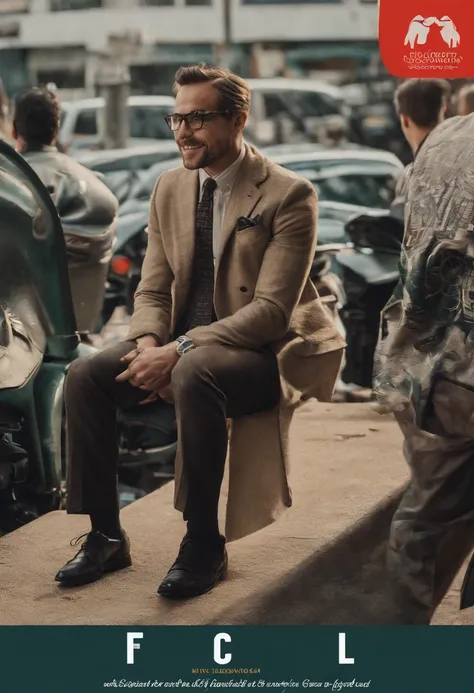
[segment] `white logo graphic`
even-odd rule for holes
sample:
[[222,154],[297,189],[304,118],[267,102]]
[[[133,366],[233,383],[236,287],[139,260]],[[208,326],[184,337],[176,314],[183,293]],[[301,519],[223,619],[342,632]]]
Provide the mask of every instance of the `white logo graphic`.
[[456,48],[460,42],[460,36],[453,22],[450,17],[445,15],[440,19],[433,17],[425,18],[418,14],[410,23],[405,39],[404,45],[410,44],[411,49],[414,49],[415,45],[425,45],[432,26],[435,24],[440,28],[440,34],[445,43],[451,48]]
[[460,41],[460,36],[452,20],[448,16],[444,16],[438,21],[438,25],[442,27],[440,32],[441,36],[447,45],[451,48],[455,48],[459,45]]

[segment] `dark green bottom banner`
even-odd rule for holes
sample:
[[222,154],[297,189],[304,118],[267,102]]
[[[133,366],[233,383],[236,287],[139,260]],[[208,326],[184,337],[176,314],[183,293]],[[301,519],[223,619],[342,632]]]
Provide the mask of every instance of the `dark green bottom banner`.
[[294,690],[365,691],[372,693],[461,693],[474,690],[474,630],[469,627],[388,627],[232,627],[6,627],[0,628],[0,691],[7,693],[39,692],[52,693],[90,693],[115,689],[232,690],[256,689],[281,693]]

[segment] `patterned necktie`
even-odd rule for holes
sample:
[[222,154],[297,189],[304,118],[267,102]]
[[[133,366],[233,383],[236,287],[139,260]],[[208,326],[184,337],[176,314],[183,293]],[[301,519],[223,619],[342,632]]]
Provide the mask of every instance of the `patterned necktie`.
[[213,195],[217,185],[215,179],[207,178],[203,185],[202,197],[197,207],[196,216],[196,241],[190,306],[188,315],[190,323],[188,329],[199,326],[208,325],[212,322],[213,314],[214,272],[213,239]]

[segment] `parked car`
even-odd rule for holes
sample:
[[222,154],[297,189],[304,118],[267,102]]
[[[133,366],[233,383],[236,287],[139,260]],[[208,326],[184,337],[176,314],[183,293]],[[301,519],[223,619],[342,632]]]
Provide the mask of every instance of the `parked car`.
[[318,193],[319,202],[325,201],[338,204],[340,209],[346,209],[349,214],[352,206],[383,209],[388,209],[393,199],[397,181],[397,177],[392,166],[385,164],[360,164],[333,166],[317,171],[311,169],[307,171],[303,170],[298,172],[312,182]]
[[[262,146],[288,142],[300,142],[304,141],[323,142],[329,128],[339,125],[352,135],[351,124],[352,114],[351,108],[345,103],[343,94],[339,88],[320,81],[307,79],[271,78],[269,79],[251,79],[247,80],[252,92],[252,105],[246,130],[258,146]],[[351,135],[348,139],[355,139]]]
[[[261,153],[272,159],[275,157],[289,155],[293,156],[296,154],[309,154],[320,151],[332,151],[332,148],[313,142],[302,142],[298,143],[291,143],[272,145],[261,147],[260,148]],[[344,150],[365,150],[368,148],[358,143],[348,142],[343,145]]]
[[[163,172],[182,166],[182,160],[181,156],[158,162],[145,171],[141,171],[137,176],[131,188],[127,200],[145,200],[148,202],[158,179]],[[124,207],[121,211],[125,211],[126,207]]]
[[261,151],[278,164],[294,171],[312,181],[318,191],[320,201],[327,201],[336,206],[342,214],[342,220],[347,219],[347,214],[351,211],[348,206],[387,209],[393,201],[397,182],[404,169],[400,159],[390,152],[359,146],[329,148],[313,145],[312,151],[299,151],[289,147],[285,153],[271,155],[272,147]]
[[364,146],[342,146],[331,148],[313,144],[311,151],[301,151],[294,147],[287,147],[286,151],[278,153],[271,147],[261,149],[262,153],[270,158],[278,164],[297,172],[312,169],[317,170],[326,169],[330,166],[339,166],[349,164],[387,164],[392,166],[397,175],[403,172],[404,166],[398,157],[391,152]]
[[[298,144],[261,148],[261,153],[270,158],[278,164],[297,172],[312,181],[318,189],[320,200],[334,203],[334,210],[342,220],[346,221],[350,213],[360,211],[361,206],[365,207],[386,209],[393,199],[396,182],[405,168],[396,156],[389,152],[361,146],[353,146],[332,149],[315,144]],[[181,166],[183,162],[179,156],[156,164],[140,173],[130,191],[127,200],[149,200],[157,180],[164,171]],[[357,206],[354,210],[343,205]],[[327,174],[329,169],[333,169],[331,175]],[[124,206],[123,211],[128,210],[128,206]]]
[[178,150],[174,140],[169,141],[157,141],[153,144],[110,150],[76,152],[75,157],[77,161],[99,174],[103,181],[114,193],[120,202],[126,200],[131,194],[137,183],[141,181],[141,175],[154,165],[176,158]]
[[165,160],[178,157],[178,149],[174,140],[165,140],[163,141],[157,141],[151,144],[145,144],[126,148],[95,151],[76,152],[74,158],[82,164],[95,171],[102,173],[106,173],[124,170],[145,170],[154,164]]
[[[60,103],[62,109],[59,136],[58,140],[61,147],[70,152],[83,148],[100,148],[103,139],[104,127],[102,116],[106,100],[102,97]],[[174,109],[175,99],[170,96],[130,96],[128,100],[130,131],[129,145],[144,143],[142,141],[173,140],[173,134],[169,129],[164,120],[164,116]]]

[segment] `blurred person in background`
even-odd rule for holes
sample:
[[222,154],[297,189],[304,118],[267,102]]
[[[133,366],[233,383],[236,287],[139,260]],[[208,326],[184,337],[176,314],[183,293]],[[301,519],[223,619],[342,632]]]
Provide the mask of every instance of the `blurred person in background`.
[[463,116],[468,115],[474,112],[474,83],[469,83],[471,84],[464,85],[460,90],[458,94],[457,105],[457,114]]
[[330,148],[346,147],[349,143],[349,136],[347,124],[343,122],[341,118],[336,117],[328,121],[326,133],[325,145]]
[[[156,400],[158,407],[174,404],[178,430],[178,448],[175,467],[175,505],[188,524],[177,557],[158,589],[159,595],[170,598],[192,597],[212,590],[227,571],[226,543],[248,535],[272,523],[292,503],[288,479],[288,431],[295,407],[310,397],[331,400],[345,344],[309,278],[317,242],[317,195],[311,183],[265,158],[253,147],[242,141],[252,96],[246,82],[227,70],[200,65],[180,69],[175,77],[176,111],[165,118],[181,151],[183,166],[163,173],[155,185],[150,207],[147,250],[127,341],[72,364],[66,382],[68,454],[68,513],[90,515],[91,531],[77,555],[60,570],[55,579],[65,586],[95,582],[105,573],[131,565],[130,542],[120,523],[116,484],[118,455],[116,429],[117,409]],[[230,476],[224,535],[219,528],[218,507],[228,449]]]
[[[397,88],[394,98],[395,108],[400,121],[403,134],[411,149],[414,161],[429,134],[445,119],[451,92],[451,88],[447,80],[424,78],[406,80]],[[394,203],[396,205],[403,203],[413,163],[407,165],[397,184]]]
[[32,88],[22,93],[16,100],[13,124],[13,136],[16,141],[16,149],[23,156],[45,185],[54,202],[61,220],[65,238],[73,301],[78,331],[84,335],[95,331],[102,308],[106,281],[116,230],[118,203],[114,195],[94,173],[58,150],[56,145],[60,119],[60,104],[55,93],[45,88]]
[[[404,437],[403,451],[411,472],[410,484],[392,520],[388,551],[389,574],[398,606],[400,623],[427,625],[474,544],[474,329],[473,221],[474,217],[474,114],[447,119],[431,133],[415,160],[407,191],[405,233],[400,261],[402,285],[399,315],[388,335],[378,347],[374,386],[380,413],[395,413]],[[474,605],[473,561],[462,589],[461,607]]]
[[[406,199],[410,179],[415,161],[429,135],[445,120],[451,94],[450,84],[446,80],[421,78],[405,80],[396,90],[394,100],[396,110],[399,117],[403,133],[413,153],[413,162],[407,165],[398,181],[390,210],[392,216],[404,223]],[[385,336],[394,328],[400,317],[401,303],[403,292],[403,287],[401,279],[394,290],[392,295],[381,313],[381,335]]]

